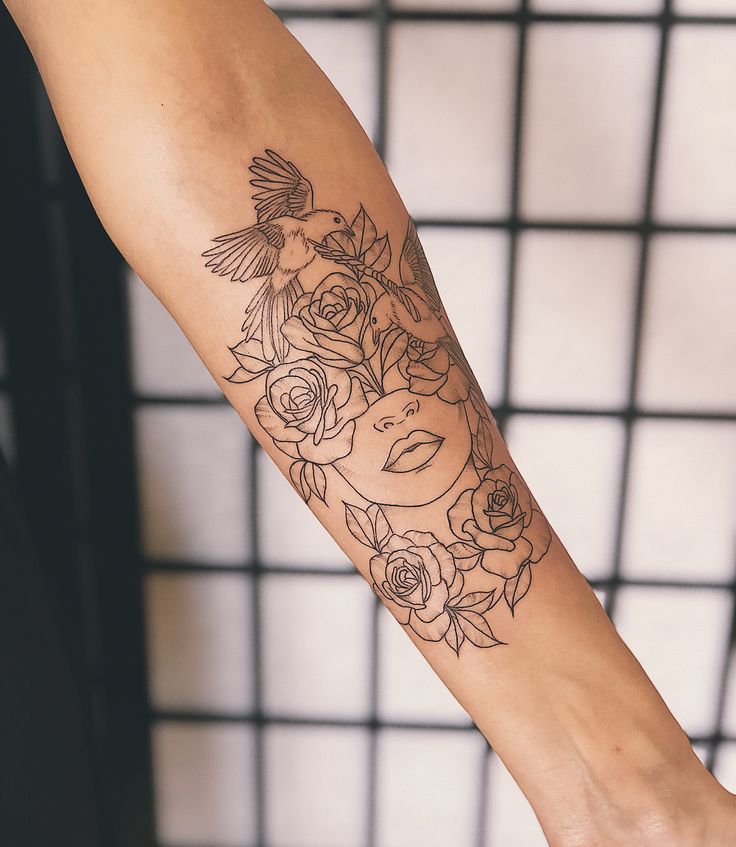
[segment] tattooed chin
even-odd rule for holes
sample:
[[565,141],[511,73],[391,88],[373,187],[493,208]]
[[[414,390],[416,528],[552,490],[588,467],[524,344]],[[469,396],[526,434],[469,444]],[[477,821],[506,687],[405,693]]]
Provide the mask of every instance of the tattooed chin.
[[462,405],[445,402],[436,395],[418,395],[401,388],[386,395],[371,405],[369,409],[357,419],[352,451],[348,456],[335,462],[334,466],[359,494],[369,501],[385,505],[418,506],[432,502],[452,488],[468,461],[471,447],[470,434]]

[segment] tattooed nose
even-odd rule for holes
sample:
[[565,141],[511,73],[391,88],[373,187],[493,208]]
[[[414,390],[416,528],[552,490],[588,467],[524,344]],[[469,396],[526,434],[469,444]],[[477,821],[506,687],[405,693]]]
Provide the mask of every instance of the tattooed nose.
[[378,422],[374,424],[374,428],[380,432],[385,432],[413,417],[419,411],[420,405],[418,399],[414,399],[405,405],[399,413],[382,417]]

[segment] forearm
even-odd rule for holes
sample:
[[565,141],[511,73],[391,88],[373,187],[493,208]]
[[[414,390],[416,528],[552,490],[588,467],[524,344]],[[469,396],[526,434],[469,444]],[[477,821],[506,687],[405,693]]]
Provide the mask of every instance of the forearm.
[[[590,843],[589,819],[610,813],[613,828],[622,816],[638,827],[659,804],[697,807],[713,788],[681,731],[549,527],[512,461],[451,334],[444,311],[420,266],[406,211],[373,147],[333,88],[271,13],[258,2],[149,2],[136,3],[31,2],[15,12],[36,56],[67,142],[101,219],[127,259],[170,311],[249,428],[370,583],[512,771],[534,806],[552,843]],[[286,209],[269,192],[284,173],[283,156],[310,181],[314,196],[291,192]],[[314,241],[333,246],[332,260],[319,255]],[[385,234],[393,252],[390,263],[379,239]],[[261,209],[249,197],[265,191]],[[369,217],[353,219],[361,206]]]

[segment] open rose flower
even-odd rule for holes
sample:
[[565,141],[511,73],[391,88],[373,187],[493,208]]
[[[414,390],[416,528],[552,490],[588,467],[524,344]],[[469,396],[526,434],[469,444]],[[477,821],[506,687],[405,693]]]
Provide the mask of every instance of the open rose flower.
[[328,366],[314,359],[302,359],[277,366],[268,373],[265,396],[260,399],[255,408],[256,418],[282,451],[295,458],[318,464],[329,464],[347,455],[351,451],[356,418],[367,410],[368,405],[360,382],[344,370]]
[[402,535],[392,534],[379,553],[370,559],[370,570],[375,590],[381,595],[387,605],[401,623],[410,626],[422,639],[438,641],[444,637],[450,625],[450,615],[447,610],[448,602],[456,598],[462,590],[464,579],[447,547],[438,541],[432,533],[409,530]]
[[441,399],[452,403],[468,399],[469,383],[467,378],[452,361],[446,343],[427,342],[417,338],[412,338],[407,349],[406,357],[400,369],[409,383],[409,390],[416,394],[430,395],[436,393]]
[[361,339],[367,317],[375,297],[372,287],[340,272],[328,275],[313,292],[302,295],[294,305],[294,314],[282,325],[282,331],[293,347],[311,354],[333,367],[348,368],[359,364],[365,359]]
[[478,487],[464,491],[447,513],[453,534],[464,541],[458,546],[465,549],[468,561],[479,561],[484,570],[506,578],[514,577],[525,563],[537,563],[547,551],[550,543],[550,531],[547,523],[539,510],[533,507],[528,490],[517,474],[504,465],[486,471]]

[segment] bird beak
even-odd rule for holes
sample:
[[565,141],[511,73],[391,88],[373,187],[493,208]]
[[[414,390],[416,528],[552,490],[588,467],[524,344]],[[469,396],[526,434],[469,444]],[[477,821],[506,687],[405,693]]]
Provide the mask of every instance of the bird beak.
[[346,227],[342,228],[339,232],[353,238],[355,237],[355,232],[350,227],[346,226]]

